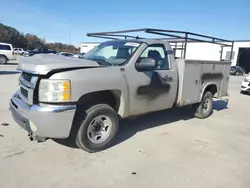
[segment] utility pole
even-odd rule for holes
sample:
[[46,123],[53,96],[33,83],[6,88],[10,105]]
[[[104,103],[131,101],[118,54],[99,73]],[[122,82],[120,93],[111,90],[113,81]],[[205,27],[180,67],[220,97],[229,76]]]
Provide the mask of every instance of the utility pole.
[[69,28],[69,42],[71,46],[71,37],[70,26]]

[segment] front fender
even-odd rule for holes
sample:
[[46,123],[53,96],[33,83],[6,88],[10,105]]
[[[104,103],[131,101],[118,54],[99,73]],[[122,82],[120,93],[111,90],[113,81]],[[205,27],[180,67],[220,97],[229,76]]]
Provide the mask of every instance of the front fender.
[[128,96],[127,83],[123,73],[122,72],[119,67],[98,67],[94,68],[91,68],[72,70],[53,74],[49,79],[69,79],[71,82],[71,102],[76,102],[84,95],[95,92],[100,91],[104,91],[108,90],[113,91],[117,91],[117,90],[121,93],[120,97],[121,96],[119,112],[122,117],[127,113],[128,107],[126,104],[128,104]]

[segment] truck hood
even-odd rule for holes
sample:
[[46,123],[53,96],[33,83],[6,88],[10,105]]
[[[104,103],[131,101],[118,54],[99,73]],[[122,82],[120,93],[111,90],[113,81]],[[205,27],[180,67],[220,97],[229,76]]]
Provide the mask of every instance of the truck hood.
[[27,57],[20,57],[19,60],[17,69],[22,71],[29,72],[35,74],[45,75],[49,72],[53,70],[63,69],[78,68],[92,67],[96,67],[100,66],[97,62],[88,60],[86,59],[78,59],[70,57],[60,56],[62,55],[46,54],[38,54],[33,56]]

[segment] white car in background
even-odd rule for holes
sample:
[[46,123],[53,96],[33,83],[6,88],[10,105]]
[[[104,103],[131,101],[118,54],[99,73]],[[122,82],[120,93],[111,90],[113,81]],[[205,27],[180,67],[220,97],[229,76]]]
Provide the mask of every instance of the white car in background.
[[80,58],[86,53],[77,53],[79,54],[74,54],[73,57],[76,58]]
[[73,57],[74,54],[73,53],[65,52],[59,52],[56,54],[68,57]]
[[250,75],[248,75],[242,82],[241,89],[241,93],[246,93],[250,94]]
[[14,53],[19,55],[23,55],[26,51],[25,51],[21,48],[14,48]]
[[14,53],[14,48],[13,50],[12,44],[5,43],[1,43],[0,41],[0,64],[5,64],[10,60],[16,60],[16,57]]

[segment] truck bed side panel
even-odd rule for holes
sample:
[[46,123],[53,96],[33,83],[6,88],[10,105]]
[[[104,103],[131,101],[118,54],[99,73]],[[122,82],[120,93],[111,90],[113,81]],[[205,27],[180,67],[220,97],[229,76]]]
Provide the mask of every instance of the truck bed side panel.
[[222,83],[224,76],[223,74],[224,64],[222,64],[202,63],[201,79],[202,85],[201,84],[202,88],[201,96],[203,92],[207,86],[211,84],[215,84],[217,88],[218,91],[215,97],[219,96],[220,90],[221,92]]
[[215,97],[219,97],[227,95],[228,86],[229,72],[231,62],[223,61],[209,61],[191,60],[177,59],[176,62],[177,62],[179,77],[178,96],[176,102],[176,106],[182,106],[200,102],[204,91],[209,85],[216,85],[217,89],[217,93],[216,93]]
[[201,87],[200,81],[202,66],[202,64],[196,62],[192,62],[194,63],[186,65],[184,75],[183,90],[182,95],[185,96],[183,103],[187,104],[191,104],[196,102],[199,101],[200,97],[200,93]]
[[218,97],[221,96],[227,96],[228,94],[229,81],[230,73],[230,66],[226,65],[223,67],[223,73],[224,77],[222,82],[221,83],[221,89]]

